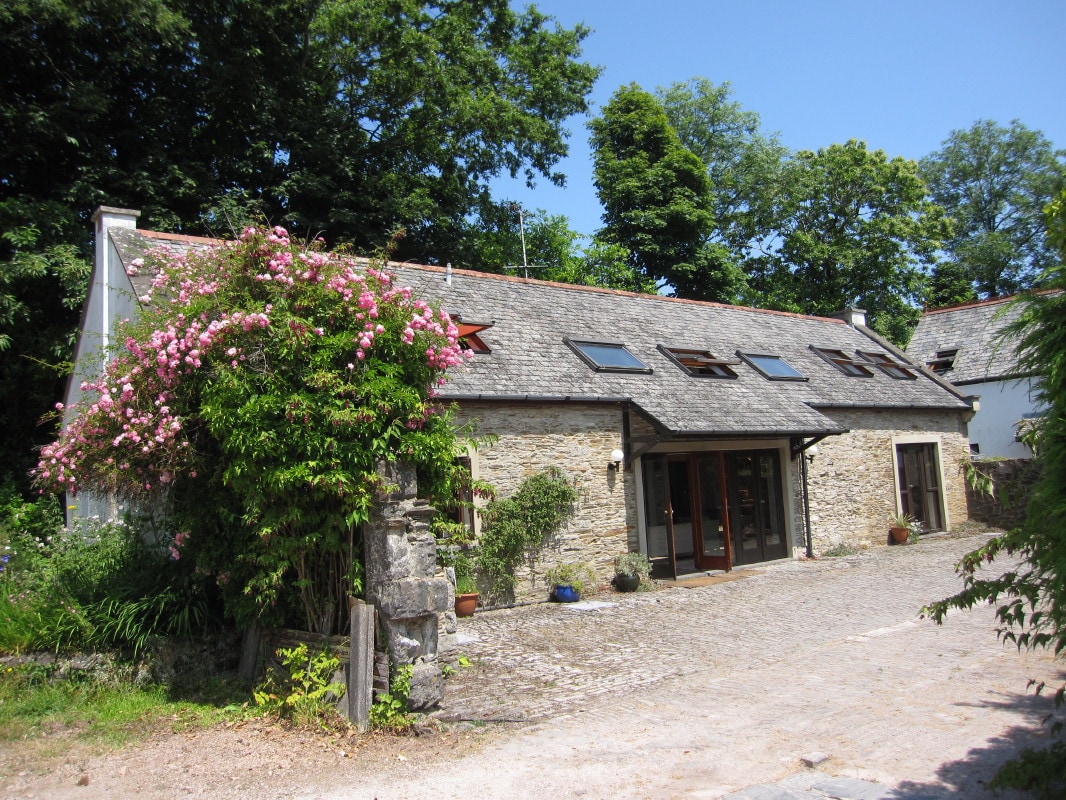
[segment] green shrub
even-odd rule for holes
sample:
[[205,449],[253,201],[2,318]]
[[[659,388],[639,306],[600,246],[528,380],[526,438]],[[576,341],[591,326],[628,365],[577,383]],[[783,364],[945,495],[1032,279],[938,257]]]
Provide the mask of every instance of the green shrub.
[[283,668],[268,670],[263,682],[254,691],[255,704],[267,712],[290,720],[299,725],[315,725],[326,727],[340,720],[334,701],[345,693],[345,684],[333,681],[340,664],[340,659],[326,647],[311,654],[306,644],[301,643],[297,647],[277,649],[277,656],[281,658]]
[[58,522],[52,510],[46,508],[42,515],[22,508],[0,522],[7,559],[0,574],[0,609],[8,623],[0,628],[0,652],[37,650],[112,649],[129,650],[136,658],[156,636],[190,636],[205,629],[214,617],[212,600],[203,582],[155,540],[143,523],[137,529],[124,522],[81,520],[72,528],[45,526],[44,521]]
[[395,668],[390,683],[390,691],[377,697],[369,710],[370,724],[375,729],[402,732],[411,728],[415,719],[406,707],[410,691],[410,682],[413,671],[412,665],[402,665]]

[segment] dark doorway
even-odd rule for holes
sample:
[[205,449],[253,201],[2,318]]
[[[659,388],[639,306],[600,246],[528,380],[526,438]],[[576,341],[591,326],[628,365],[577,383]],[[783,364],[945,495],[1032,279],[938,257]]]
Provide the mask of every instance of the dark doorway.
[[901,512],[912,516],[921,523],[925,532],[943,531],[943,510],[940,482],[940,469],[937,444],[933,443],[897,444],[896,449]]

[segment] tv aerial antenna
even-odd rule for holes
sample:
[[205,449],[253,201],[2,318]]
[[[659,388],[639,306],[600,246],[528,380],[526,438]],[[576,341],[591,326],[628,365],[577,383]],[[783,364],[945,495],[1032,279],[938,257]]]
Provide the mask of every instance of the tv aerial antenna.
[[521,205],[517,203],[510,203],[510,209],[518,211],[520,224],[520,233],[522,252],[522,265],[505,265],[503,269],[522,269],[525,278],[529,278],[528,270],[533,269],[547,269],[550,265],[531,265],[527,263],[527,254],[524,225],[524,211]]

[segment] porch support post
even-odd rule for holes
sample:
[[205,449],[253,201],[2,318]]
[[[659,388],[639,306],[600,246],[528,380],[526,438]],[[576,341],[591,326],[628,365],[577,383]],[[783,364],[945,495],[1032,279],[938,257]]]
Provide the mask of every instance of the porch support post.
[[813,552],[808,485],[808,479],[807,454],[802,450],[799,454],[801,465],[801,473],[803,502],[804,508],[804,521],[806,553],[806,558],[813,558]]

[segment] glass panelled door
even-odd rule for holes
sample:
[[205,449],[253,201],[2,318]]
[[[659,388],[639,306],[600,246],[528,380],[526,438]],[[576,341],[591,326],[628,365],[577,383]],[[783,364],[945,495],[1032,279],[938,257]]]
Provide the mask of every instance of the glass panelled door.
[[676,575],[669,485],[665,459],[660,457],[645,457],[643,461],[643,472],[645,507],[645,522],[647,538],[647,556],[655,561],[665,559],[668,563],[668,571],[670,575]]
[[698,495],[697,500],[699,521],[695,560],[697,568],[704,569],[729,570],[731,566],[729,539],[726,532],[728,528],[728,518],[724,496],[724,462],[722,454],[716,453],[693,457],[698,483]]
[[768,450],[727,454],[729,488],[731,532],[733,540],[735,564],[747,564],[786,557],[787,551],[783,524],[784,520],[778,452]]
[[744,564],[785,557],[787,553],[778,452],[774,450],[739,452],[693,453],[644,457],[643,462],[645,517],[649,558],[668,561],[671,574],[690,569],[730,569],[733,564]]
[[933,443],[899,444],[896,449],[900,499],[900,506],[903,513],[911,515],[922,524],[925,531],[936,531],[943,530],[943,509],[940,482],[940,470],[937,445]]

